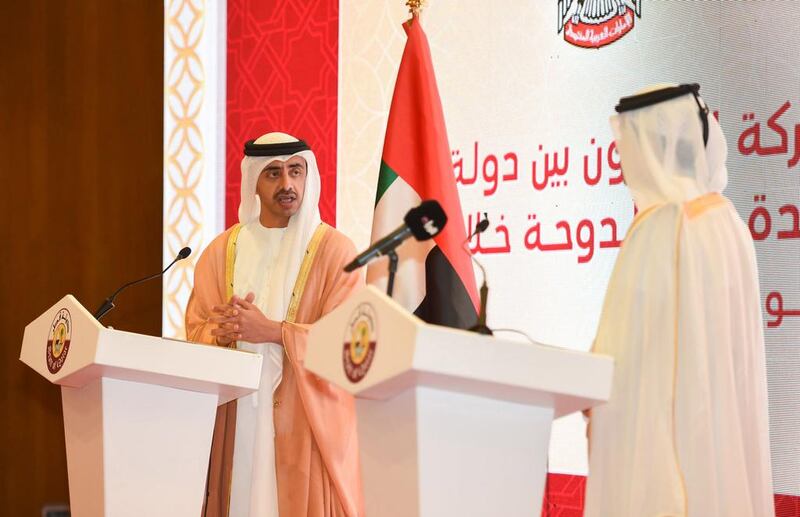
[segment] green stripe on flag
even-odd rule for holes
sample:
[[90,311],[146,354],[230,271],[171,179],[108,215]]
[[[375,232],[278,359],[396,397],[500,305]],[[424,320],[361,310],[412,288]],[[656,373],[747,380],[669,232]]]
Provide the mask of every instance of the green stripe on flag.
[[383,161],[381,161],[377,186],[375,204],[376,206],[384,194],[392,184],[399,176]]

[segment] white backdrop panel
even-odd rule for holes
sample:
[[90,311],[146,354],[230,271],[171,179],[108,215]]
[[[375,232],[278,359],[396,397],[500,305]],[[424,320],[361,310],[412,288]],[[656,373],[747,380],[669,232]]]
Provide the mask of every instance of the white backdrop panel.
[[[430,42],[467,224],[475,225],[475,213],[487,212],[492,223],[506,228],[471,244],[490,273],[490,326],[522,329],[539,341],[584,351],[591,347],[607,282],[618,250],[611,241],[612,224],[621,240],[633,216],[633,205],[625,185],[612,180],[619,177],[608,119],[618,99],[652,83],[700,82],[704,98],[718,114],[728,140],[730,181],[725,194],[732,198],[745,221],[763,204],[774,223],[770,234],[756,243],[761,273],[762,304],[773,291],[781,295],[782,313],[773,294],[773,311],[764,315],[774,324],[780,311],[783,321],[766,328],[771,412],[771,428],[776,492],[800,496],[800,454],[796,438],[800,432],[798,370],[800,358],[800,238],[778,236],[777,231],[792,227],[790,208],[800,205],[800,165],[790,163],[800,144],[800,60],[796,29],[800,23],[800,2],[762,1],[644,2],[633,29],[618,41],[599,49],[582,49],[566,43],[557,28],[557,1],[519,0],[489,3],[476,0],[434,0],[424,12],[423,21]],[[375,186],[391,94],[405,38],[400,27],[407,14],[400,1],[340,2],[339,159],[338,225],[362,247],[368,243]],[[580,418],[570,417],[558,421],[552,433],[550,471],[586,474],[584,427]],[[763,149],[748,152],[737,145],[744,131],[761,121]],[[780,133],[765,129],[768,120],[789,100],[791,104],[776,122],[786,129],[786,149],[767,147],[781,144]],[[538,223],[541,244],[557,246],[570,234],[570,250],[533,248],[533,226]],[[542,184],[545,169],[565,171]]]

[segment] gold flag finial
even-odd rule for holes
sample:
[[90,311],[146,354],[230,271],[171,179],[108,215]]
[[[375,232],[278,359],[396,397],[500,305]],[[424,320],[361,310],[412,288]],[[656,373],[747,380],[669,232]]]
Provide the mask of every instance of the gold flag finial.
[[420,12],[424,6],[426,0],[407,0],[406,3],[409,9],[410,14],[413,16],[418,16]]

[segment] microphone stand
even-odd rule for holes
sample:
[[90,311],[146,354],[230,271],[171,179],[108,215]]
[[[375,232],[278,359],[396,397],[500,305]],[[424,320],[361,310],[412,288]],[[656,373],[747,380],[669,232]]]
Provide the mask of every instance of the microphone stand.
[[93,315],[98,321],[106,314],[115,307],[114,301],[117,295],[123,290],[133,285],[151,280],[160,276],[168,269],[170,268],[175,261],[172,262],[164,271],[126,284],[121,287],[110,296],[106,298],[99,308],[95,312]]
[[469,256],[474,263],[478,265],[482,273],[483,280],[480,290],[480,307],[476,324],[469,328],[468,331],[474,332],[485,335],[493,335],[493,331],[486,325],[486,310],[488,298],[488,285],[486,279],[487,277],[485,269],[481,263],[476,259],[474,255],[467,247],[469,240],[474,236],[484,232],[489,227],[489,220],[484,212],[484,219],[478,222],[474,230],[462,244],[462,248]]
[[110,296],[106,298],[99,308],[93,314],[94,318],[99,321],[102,317],[115,307],[114,300],[122,291],[131,286],[157,278],[163,275],[177,262],[184,259],[190,255],[191,249],[187,247],[183,247],[173,261],[160,272],[147,277],[126,283],[118,289]]
[[388,252],[386,254],[389,260],[388,269],[389,274],[388,278],[387,289],[387,296],[391,298],[393,291],[395,275],[397,271],[398,261],[398,256],[394,248]]
[[468,329],[470,331],[485,335],[493,335],[493,331],[486,325],[486,312],[488,296],[488,286],[486,280],[486,271],[480,262],[472,256],[473,261],[478,265],[482,272],[483,280],[480,290],[480,308],[477,323]]

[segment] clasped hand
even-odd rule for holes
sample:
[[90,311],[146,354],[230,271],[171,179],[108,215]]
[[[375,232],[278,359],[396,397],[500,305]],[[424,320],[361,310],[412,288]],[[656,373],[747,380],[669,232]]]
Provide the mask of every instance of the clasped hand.
[[254,343],[268,342],[282,344],[281,323],[271,320],[265,316],[257,306],[253,304],[255,297],[251,291],[245,298],[233,295],[227,304],[216,305],[212,308],[213,314],[209,321],[216,324],[217,328],[211,330],[211,334],[215,337],[219,345],[227,346],[234,341],[239,340]]

